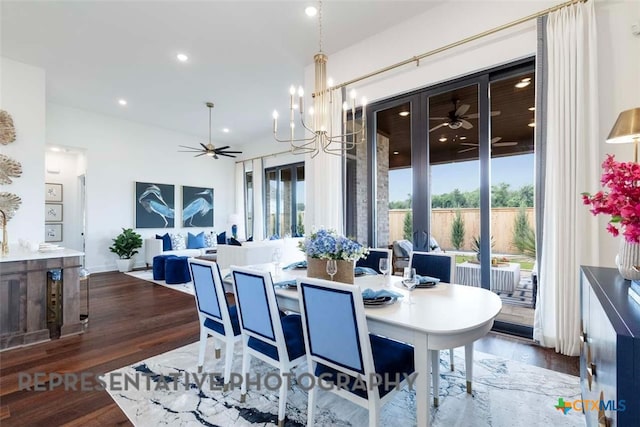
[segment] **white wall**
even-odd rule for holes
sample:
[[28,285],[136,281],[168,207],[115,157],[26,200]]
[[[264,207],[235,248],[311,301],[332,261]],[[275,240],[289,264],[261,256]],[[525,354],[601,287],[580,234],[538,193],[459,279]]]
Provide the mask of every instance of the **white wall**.
[[[223,158],[216,160],[206,157],[195,158],[190,153],[178,153],[178,145],[194,146],[200,142],[199,138],[155,127],[140,124],[82,110],[49,103],[47,107],[47,144],[82,148],[86,154],[87,225],[86,242],[86,265],[92,272],[115,269],[116,256],[108,250],[113,238],[124,228],[134,227],[134,182],[152,182],[175,185],[176,224],[180,225],[181,185],[214,187],[214,231],[221,232],[230,227],[227,223],[228,216],[234,210],[234,160]],[[162,229],[137,229],[143,238],[166,232]],[[205,229],[178,227],[168,232],[195,233]],[[144,256],[138,255],[136,265],[142,265]]]
[[[614,154],[619,161],[633,161],[633,144],[608,144],[604,142],[620,112],[631,108],[640,107],[640,36],[631,34],[631,25],[640,23],[640,1],[604,1],[596,3],[598,34],[599,77],[600,139],[600,156],[603,161],[607,153]],[[601,244],[599,265],[613,267],[621,238],[615,238],[606,232],[607,217],[601,215],[593,218],[594,229],[599,231]],[[601,170],[595,170],[594,174],[600,175]],[[590,189],[592,193],[598,189]]]
[[[442,2],[426,13],[384,31],[345,50],[328,55],[328,73],[338,84],[445,45],[542,10],[563,2],[557,1],[527,1],[465,2]],[[603,0],[596,3],[599,46],[600,126],[602,135],[600,148],[604,160],[604,153],[618,153],[622,159],[632,160],[632,147],[619,147],[607,146],[604,141],[619,112],[625,109],[640,106],[640,37],[631,35],[631,24],[640,21],[640,2]],[[534,56],[536,49],[536,28],[535,19],[513,28],[423,60],[418,68],[414,63],[353,85],[360,95],[366,96],[370,102],[382,99],[529,56]],[[605,231],[604,218],[594,218],[594,232],[599,232],[604,243],[600,253],[600,265],[613,266],[613,259],[617,251],[618,240],[611,237]],[[305,70],[305,88],[307,93],[312,93],[314,80],[312,64]],[[307,193],[308,200],[314,200],[314,190],[311,185]],[[592,192],[598,189],[584,189]]]
[[16,130],[16,141],[7,145],[0,145],[0,152],[21,163],[23,171],[21,177],[13,179],[13,183],[0,186],[0,191],[14,193],[22,199],[21,206],[8,224],[8,242],[13,246],[21,239],[40,243],[44,238],[44,161],[45,129],[45,73],[43,69],[0,57],[0,108],[11,114]]

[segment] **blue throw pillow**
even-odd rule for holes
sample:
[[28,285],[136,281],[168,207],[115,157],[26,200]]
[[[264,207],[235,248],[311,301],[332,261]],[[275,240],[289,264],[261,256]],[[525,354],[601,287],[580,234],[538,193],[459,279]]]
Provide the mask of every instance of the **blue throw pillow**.
[[234,238],[230,238],[229,241],[229,245],[240,246],[241,246],[241,243],[237,240]]
[[204,232],[202,232],[196,235],[189,233],[188,232],[187,245],[187,249],[198,249],[206,247],[205,241],[205,237]]
[[220,244],[227,244],[226,233],[226,231],[217,235],[217,243]]
[[157,234],[156,235],[156,239],[161,239],[163,243],[162,251],[171,251],[172,249],[171,238],[168,233],[165,233],[165,234],[161,236]]

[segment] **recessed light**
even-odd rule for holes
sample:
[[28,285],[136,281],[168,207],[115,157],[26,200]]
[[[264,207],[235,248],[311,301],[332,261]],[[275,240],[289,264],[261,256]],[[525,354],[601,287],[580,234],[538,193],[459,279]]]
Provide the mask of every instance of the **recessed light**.
[[183,53],[178,53],[176,56],[177,60],[181,62],[185,62],[189,59],[187,55]]
[[310,17],[312,17],[316,15],[317,13],[317,8],[313,6],[308,6],[310,7],[305,8],[305,14]]
[[407,111],[403,111],[399,113],[400,116],[405,117],[409,116],[410,114],[411,113]]
[[530,107],[529,106],[528,111],[535,111],[535,107]]
[[462,136],[458,139],[462,140],[466,140],[468,138],[466,136]]
[[447,140],[448,139],[444,136],[443,136],[439,138],[439,141],[442,142],[446,142]]
[[224,133],[228,133],[231,131],[227,128],[223,128],[222,130]]
[[529,127],[534,128],[535,126],[535,120],[532,119],[530,123],[528,125]]
[[127,101],[124,99],[119,99],[118,101],[119,105],[124,106],[126,106],[127,105]]
[[398,155],[399,153],[399,151],[393,151],[394,156],[395,155]]
[[50,150],[54,152],[59,152],[62,150],[58,147],[51,147]]
[[531,78],[524,78],[519,81],[521,82],[516,83],[515,86],[517,88],[523,88],[529,86],[531,82]]

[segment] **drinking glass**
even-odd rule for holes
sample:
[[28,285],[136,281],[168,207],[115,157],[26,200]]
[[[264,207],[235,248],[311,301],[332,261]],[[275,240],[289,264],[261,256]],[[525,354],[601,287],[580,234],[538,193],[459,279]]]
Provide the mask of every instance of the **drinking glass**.
[[405,288],[409,290],[409,297],[407,300],[407,304],[414,304],[412,297],[412,292],[418,284],[419,280],[416,276],[416,272],[415,268],[406,267],[404,268],[402,284]]
[[336,260],[332,259],[329,260],[327,260],[326,269],[327,275],[328,273],[331,277],[332,282],[334,280],[334,276],[337,272],[337,264]]
[[379,270],[383,275],[387,276],[390,270],[389,263],[389,259],[387,258],[380,258],[379,261]]
[[274,265],[275,275],[278,276],[279,274],[280,265],[282,254],[282,252],[280,248],[275,248],[275,249],[272,255],[272,261]]

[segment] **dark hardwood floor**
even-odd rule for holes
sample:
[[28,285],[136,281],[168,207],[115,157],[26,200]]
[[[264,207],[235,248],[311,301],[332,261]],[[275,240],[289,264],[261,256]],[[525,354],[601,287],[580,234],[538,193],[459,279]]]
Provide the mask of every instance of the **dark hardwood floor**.
[[[197,341],[199,336],[198,321],[193,297],[120,273],[115,272],[90,275],[90,309],[89,326],[84,334],[11,350],[0,352],[0,426],[55,425],[85,426],[90,425],[131,425],[126,416],[113,401],[106,391],[64,391],[61,387],[50,391],[19,391],[18,373],[76,373],[87,372],[98,375]],[[559,355],[549,349],[543,349],[528,341],[496,334],[490,334],[476,343],[475,349],[502,357],[579,376],[578,358]]]

